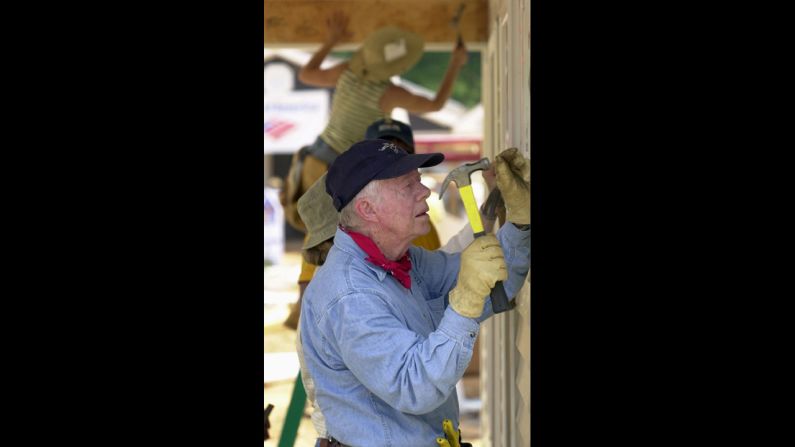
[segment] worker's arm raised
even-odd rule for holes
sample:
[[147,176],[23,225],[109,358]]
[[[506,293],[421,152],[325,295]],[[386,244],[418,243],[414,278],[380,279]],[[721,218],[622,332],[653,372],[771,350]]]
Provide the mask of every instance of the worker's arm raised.
[[328,37],[326,41],[314,54],[308,63],[301,68],[298,76],[300,81],[306,84],[322,87],[334,87],[339,77],[347,67],[347,61],[326,69],[321,69],[320,66],[322,62],[334,46],[343,39],[353,36],[347,28],[348,21],[348,17],[340,12],[334,12],[326,21],[328,29]]
[[462,45],[456,47],[451,55],[451,59],[441,85],[438,91],[433,99],[427,98],[423,96],[413,94],[401,87],[397,86],[391,86],[387,88],[380,100],[380,107],[385,113],[389,113],[395,108],[403,108],[412,113],[421,113],[437,111],[442,109],[452,93],[452,88],[455,80],[461,68],[467,61],[468,57],[466,47]]

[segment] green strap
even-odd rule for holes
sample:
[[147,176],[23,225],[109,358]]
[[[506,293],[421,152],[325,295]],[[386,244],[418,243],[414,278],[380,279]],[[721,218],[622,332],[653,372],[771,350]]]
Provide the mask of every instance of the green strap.
[[298,428],[302,419],[306,402],[306,393],[302,381],[300,369],[295,382],[290,404],[289,404],[283,427],[279,440],[278,447],[292,447],[296,440]]

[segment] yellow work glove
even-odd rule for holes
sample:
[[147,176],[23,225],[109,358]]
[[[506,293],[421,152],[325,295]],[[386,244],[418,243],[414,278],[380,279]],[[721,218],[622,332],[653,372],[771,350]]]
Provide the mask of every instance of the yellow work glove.
[[456,287],[451,290],[449,294],[450,305],[460,315],[471,318],[477,318],[482,314],[484,303],[497,281],[505,281],[508,276],[502,249],[496,237],[492,233],[476,238],[461,254],[460,267]]
[[440,437],[436,438],[437,444],[441,447],[460,447],[460,429],[454,431],[452,421],[448,419],[444,419],[442,425],[445,436],[444,438]]
[[530,162],[521,154],[517,148],[509,148],[500,153],[495,159],[496,181],[504,200],[506,208],[506,220],[517,225],[523,225],[530,224],[530,189],[529,185],[530,175]]

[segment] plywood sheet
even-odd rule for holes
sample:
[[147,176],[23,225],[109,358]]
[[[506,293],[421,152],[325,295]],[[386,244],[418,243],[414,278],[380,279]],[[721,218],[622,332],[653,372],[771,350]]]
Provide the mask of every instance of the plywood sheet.
[[266,46],[305,44],[315,44],[323,42],[326,37],[325,19],[335,10],[344,11],[350,18],[349,27],[353,34],[351,40],[340,43],[358,44],[373,31],[386,25],[395,25],[420,34],[425,40],[426,44],[445,43],[453,43],[456,39],[456,30],[449,24],[462,2],[465,6],[460,21],[461,33],[465,42],[481,44],[486,42],[488,30],[488,5],[486,0],[465,0],[461,2],[450,0],[398,0],[392,1],[370,0],[264,0],[264,40]]

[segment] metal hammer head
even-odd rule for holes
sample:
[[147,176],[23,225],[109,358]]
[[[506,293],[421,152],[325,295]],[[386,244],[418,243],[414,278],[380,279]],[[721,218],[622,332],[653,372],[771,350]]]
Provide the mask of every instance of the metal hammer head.
[[450,22],[450,26],[454,28],[457,34],[457,46],[462,46],[463,44],[460,31],[460,22],[463,11],[466,6],[463,1],[459,5],[458,10]]
[[459,6],[456,13],[450,22],[450,26],[456,29],[457,30],[458,29],[463,10],[464,10],[466,5],[465,5],[463,1],[459,4]]
[[490,165],[490,162],[488,158],[483,158],[476,162],[465,164],[454,169],[446,176],[442,184],[441,190],[439,194],[440,200],[451,180],[454,181],[458,187],[466,186],[471,184],[470,174],[475,171],[488,169]]

